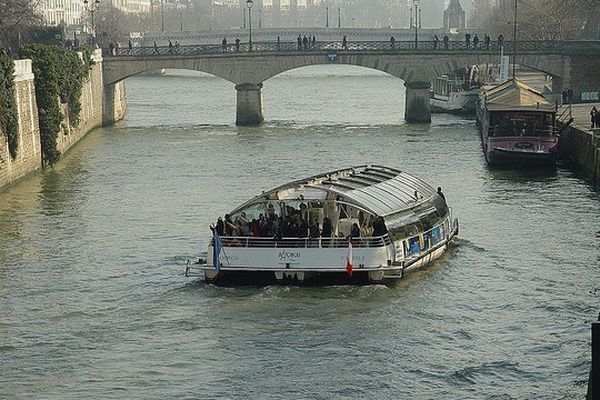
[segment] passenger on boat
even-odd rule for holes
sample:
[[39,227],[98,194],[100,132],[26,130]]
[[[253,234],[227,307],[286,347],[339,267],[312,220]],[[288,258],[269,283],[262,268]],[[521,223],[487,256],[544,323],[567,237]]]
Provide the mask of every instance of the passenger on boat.
[[239,234],[242,236],[249,236],[250,232],[250,227],[248,219],[246,218],[246,214],[245,212],[241,212],[240,216],[238,217],[239,229]]
[[222,217],[218,217],[218,218],[215,229],[216,229],[216,231],[219,236],[223,236],[224,234],[224,223]]
[[330,218],[326,217],[323,219],[323,223],[321,233],[321,237],[332,237],[333,231],[332,223]]
[[380,216],[377,216],[374,222],[373,223],[373,234],[372,234],[374,237],[383,236],[387,234],[388,232],[384,219]]
[[315,219],[313,223],[309,227],[309,237],[312,238],[317,238],[320,236],[321,232],[319,227],[319,223],[317,219]]
[[232,236],[235,229],[235,225],[231,218],[230,214],[226,214],[225,216],[224,227],[224,232],[225,236]]
[[352,238],[357,238],[361,236],[360,228],[357,223],[353,223],[351,227],[351,231],[349,237]]
[[414,196],[415,200],[419,200],[424,198],[423,197],[416,189],[414,192]]
[[445,200],[445,196],[442,191],[441,187],[438,187],[437,189],[437,193],[441,198]]

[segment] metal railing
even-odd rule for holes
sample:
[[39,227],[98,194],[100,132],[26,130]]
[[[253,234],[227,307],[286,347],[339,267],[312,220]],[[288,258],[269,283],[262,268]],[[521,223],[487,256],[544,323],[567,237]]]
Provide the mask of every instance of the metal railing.
[[[415,41],[396,41],[393,45],[388,41],[348,41],[344,47],[341,41],[321,41],[314,44],[310,43],[306,46],[302,43],[292,42],[253,42],[251,51],[248,43],[230,44],[223,46],[219,44],[207,44],[172,46],[158,46],[123,48],[113,48],[112,52],[108,49],[103,49],[103,55],[109,57],[187,56],[194,55],[212,55],[221,54],[229,56],[239,54],[256,53],[301,52],[305,53],[318,52],[324,53],[341,52],[369,52],[404,53],[408,51],[431,52],[446,52],[451,51],[462,52],[499,52],[502,46],[496,41],[486,44],[480,41],[475,47],[472,42],[468,46],[465,41],[450,41],[446,43],[442,41],[419,41],[415,50]],[[517,46],[517,52],[554,51],[563,51],[563,41],[518,41]],[[512,51],[512,42],[503,42],[504,48],[507,54]]]
[[[347,248],[349,239],[333,237],[329,238],[325,237],[313,238],[283,238],[279,239],[259,237],[222,236],[221,240],[223,247],[241,247],[264,248]],[[383,247],[392,243],[388,235],[378,237],[361,237],[352,239],[352,243],[353,247],[364,247],[368,248]]]

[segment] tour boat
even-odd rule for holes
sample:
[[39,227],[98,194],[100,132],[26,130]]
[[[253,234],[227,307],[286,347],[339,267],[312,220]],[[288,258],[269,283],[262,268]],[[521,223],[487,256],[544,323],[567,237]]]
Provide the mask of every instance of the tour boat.
[[250,279],[255,275],[272,281],[299,282],[339,281],[343,283],[378,282],[401,278],[408,272],[424,267],[442,255],[458,231],[458,220],[454,220],[441,189],[437,191],[420,179],[395,168],[372,165],[362,165],[321,174],[288,183],[262,193],[232,211],[212,229],[213,235],[208,248],[207,259],[186,267],[186,276],[203,273],[207,282],[219,282],[238,275]]
[[558,137],[556,111],[556,107],[545,99],[541,93],[520,81],[513,79],[491,88],[482,93],[477,108],[477,123],[481,133],[483,149],[488,165],[495,166],[530,166],[537,165],[554,166],[558,153]]

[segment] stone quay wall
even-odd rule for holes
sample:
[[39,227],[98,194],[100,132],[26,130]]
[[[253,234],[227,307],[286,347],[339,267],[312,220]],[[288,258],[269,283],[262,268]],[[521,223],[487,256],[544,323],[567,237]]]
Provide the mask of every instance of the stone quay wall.
[[[0,190],[42,167],[42,162],[38,111],[36,103],[34,79],[31,66],[31,60],[15,60],[15,75],[16,97],[19,125],[19,146],[16,159],[11,159],[8,149],[8,143],[4,134],[0,132],[1,143],[0,150]],[[103,124],[103,108],[104,92],[101,50],[96,50],[93,55],[95,63],[90,71],[89,77],[83,83],[81,102],[80,124],[74,128],[70,126],[68,119],[67,106],[61,105],[63,116],[63,130],[57,135],[57,148],[61,154],[65,153],[90,131]],[[120,82],[114,86],[113,113],[115,114],[113,122],[123,118],[125,111],[125,90],[124,83]]]
[[8,142],[4,132],[0,132],[1,143],[0,150],[0,189],[22,177],[36,170],[41,168],[41,149],[38,110],[36,102],[34,79],[31,60],[15,60],[15,97],[19,122],[18,133],[19,140],[16,158],[14,159],[10,156]]
[[576,168],[581,170],[590,181],[594,184],[600,183],[600,128],[595,132],[575,126],[567,128],[561,135],[559,147],[562,158],[573,164]]

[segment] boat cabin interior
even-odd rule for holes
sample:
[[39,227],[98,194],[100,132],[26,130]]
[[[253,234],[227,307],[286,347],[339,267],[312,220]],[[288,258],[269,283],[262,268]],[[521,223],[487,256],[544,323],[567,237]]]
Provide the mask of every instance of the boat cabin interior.
[[431,186],[421,180],[394,168],[379,166],[360,166],[315,176],[286,184],[255,197],[228,214],[217,223],[217,233],[224,236],[247,238],[266,238],[278,240],[285,238],[366,238],[389,237],[386,241],[404,238],[424,232],[439,224],[450,213],[445,201]]
[[555,133],[555,112],[516,111],[511,110],[509,111],[496,111],[490,112],[490,116],[488,136],[493,137],[519,136],[536,137],[552,137]]

